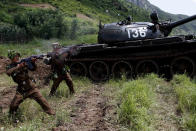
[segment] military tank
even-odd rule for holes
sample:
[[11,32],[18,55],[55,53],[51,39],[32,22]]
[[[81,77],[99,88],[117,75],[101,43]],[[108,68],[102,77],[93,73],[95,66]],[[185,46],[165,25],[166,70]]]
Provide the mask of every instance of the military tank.
[[185,73],[191,76],[195,76],[196,64],[195,66],[196,56],[196,38],[192,35],[170,36],[169,35],[173,28],[194,20],[196,19],[196,15],[174,22],[168,21],[163,22],[159,22],[158,16],[156,12],[153,12],[150,16],[152,22],[132,22],[131,17],[119,22],[108,24],[102,25],[100,21],[98,36],[98,44],[85,44],[79,45],[80,50],[78,54],[70,58],[68,62],[70,66],[70,71],[72,75],[82,76],[86,76],[90,77],[93,81],[103,81],[107,80],[112,77],[118,78],[124,76],[128,78],[132,78],[141,75],[149,73],[155,73],[169,77],[174,74],[178,74]]

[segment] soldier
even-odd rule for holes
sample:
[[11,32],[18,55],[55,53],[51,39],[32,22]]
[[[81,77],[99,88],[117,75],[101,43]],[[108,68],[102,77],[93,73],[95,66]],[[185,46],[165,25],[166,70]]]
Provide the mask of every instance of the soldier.
[[133,20],[131,16],[128,16],[126,19],[126,25],[130,25],[132,21]]
[[[51,68],[53,73],[52,73],[53,75],[52,80],[53,78],[53,83],[49,96],[53,96],[55,93],[60,83],[64,80],[65,80],[68,87],[69,87],[70,93],[70,94],[74,94],[75,93],[73,84],[72,79],[69,73],[69,68],[68,66],[63,64],[64,65],[58,64],[59,63],[55,62],[55,59],[50,59],[52,60],[48,63],[51,64]],[[61,49],[61,45],[60,47],[59,43],[53,43],[52,48],[53,46],[53,51],[54,53],[58,53],[58,50]],[[66,55],[65,58],[68,58],[69,56],[69,52],[68,52],[64,55]]]
[[[9,51],[8,54],[9,59],[10,57],[11,62],[12,63],[8,65],[6,69],[7,71],[7,75],[12,77],[12,78],[18,85],[15,96],[14,97],[11,103],[10,108],[10,112],[9,110],[10,115],[14,115],[16,112],[19,106],[26,98],[30,98],[33,99],[38,102],[46,113],[50,115],[55,115],[55,113],[50,107],[48,103],[44,97],[43,97],[39,91],[32,82],[28,74],[28,69],[26,63],[19,63],[19,60],[20,54],[14,51]],[[36,59],[34,58],[32,58],[32,62],[35,63]]]
[[152,21],[153,25],[154,23],[153,32],[159,31],[159,19],[158,15],[156,11],[153,11],[150,15],[150,17]]

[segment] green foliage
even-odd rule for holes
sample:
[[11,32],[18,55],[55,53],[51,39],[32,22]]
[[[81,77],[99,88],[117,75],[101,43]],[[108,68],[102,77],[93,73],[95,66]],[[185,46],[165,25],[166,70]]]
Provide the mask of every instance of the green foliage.
[[56,115],[56,127],[61,126],[63,126],[66,122],[71,121],[69,119],[69,115],[65,109],[62,110],[57,112]]
[[[159,78],[155,75],[150,75],[144,78],[141,78],[137,80],[126,82],[123,86],[122,93],[121,91],[120,98],[121,104],[118,112],[119,116],[119,122],[122,124],[124,124],[131,128],[131,130],[150,130],[151,126],[151,119],[149,113],[149,108],[150,108],[153,101],[154,91],[154,89],[152,88],[156,87],[151,85],[154,84],[158,81],[155,80]],[[155,78],[153,81],[149,82],[148,79],[152,79],[150,78]]]
[[196,88],[194,83],[192,82],[191,82],[190,78],[185,75],[179,75],[174,77],[172,82],[174,87],[175,87],[175,89],[177,96],[179,100],[178,105],[179,103],[179,109],[184,112],[187,111],[194,112],[192,113],[196,112]]
[[[140,8],[139,8],[133,4],[128,2],[124,0],[101,0],[103,1],[97,0],[92,1],[88,0],[80,0],[81,4],[84,5],[88,7],[92,7],[95,11],[97,16],[103,21],[110,21],[116,19],[123,19],[128,16],[131,15],[133,15],[134,20],[140,20],[145,21],[149,19],[148,12],[146,14],[146,11]],[[101,15],[99,15],[99,12],[107,16],[107,15],[114,18],[113,19],[109,19]],[[91,17],[97,17],[93,15],[92,15]],[[90,13],[89,15],[91,15]]]
[[15,15],[14,20],[15,24],[22,28],[23,28],[26,30],[29,37],[33,37],[33,36],[41,38],[48,39],[53,37],[60,38],[66,34],[68,28],[66,24],[66,21],[63,20],[63,16],[60,11],[46,10],[37,9],[24,13]]
[[12,17],[4,11],[0,11],[0,21],[4,21],[4,22],[8,23],[13,21]]
[[60,97],[64,97],[68,98],[69,96],[69,89],[65,82],[64,82],[60,84],[59,87],[56,92],[55,96]]
[[0,42],[3,41],[15,41],[22,42],[26,40],[27,39],[27,35],[25,30],[15,25],[8,24],[2,23],[0,23]]
[[[123,19],[132,13],[137,14],[134,16],[135,20],[146,20],[147,16],[144,10],[138,8],[132,4],[126,2],[122,0],[113,1],[113,0],[104,1],[100,1],[96,0],[96,1],[83,0],[79,1],[75,0],[71,1],[67,0],[60,1],[46,0],[35,0],[37,1],[28,0],[30,1],[22,0],[17,1],[13,0],[8,1],[0,2],[0,6],[3,8],[0,8],[0,19],[5,23],[9,23],[13,25],[9,28],[16,26],[18,31],[23,33],[18,33],[19,37],[15,31],[11,34],[6,34],[14,40],[18,41],[18,39],[22,37],[22,41],[31,39],[35,37],[47,39],[54,38],[70,38],[71,40],[75,40],[80,36],[96,34],[98,31],[97,20],[101,20],[108,23],[109,22],[117,21],[117,19]],[[44,2],[52,4],[56,9],[56,10],[43,9],[24,7],[19,6],[14,2],[25,3],[40,3]],[[81,21],[75,18],[77,14],[82,14],[86,15],[89,20]],[[72,21],[66,21],[65,17],[71,17]],[[116,15],[120,13],[120,16]],[[79,19],[85,19],[84,17]],[[108,10],[108,13],[105,11]],[[144,17],[137,17],[142,16]]]
[[47,46],[47,42],[46,44],[45,41],[42,40],[42,41],[38,39],[35,39],[27,43],[20,44],[16,43],[4,44],[0,44],[0,54],[1,56],[5,56],[7,57],[8,50],[16,50],[16,51],[21,53],[22,57],[31,56],[29,55],[37,54],[41,54],[41,53],[46,51],[50,49],[48,46],[49,44],[49,47],[51,43],[50,42]]
[[11,77],[10,77],[6,74],[1,74],[0,77],[0,87],[1,87],[0,91],[4,89],[2,88],[5,88],[7,85],[9,87],[17,85],[13,82],[13,81]]
[[183,117],[182,118],[182,126],[184,129],[195,130],[196,130],[196,85],[195,83],[191,81],[191,79],[185,75],[177,75],[173,77],[172,83],[174,88],[177,95],[178,101],[178,107],[179,112],[181,112]]
[[71,40],[76,39],[77,35],[76,33],[78,26],[78,22],[75,18],[72,22],[71,26],[70,35],[70,39],[73,39]]

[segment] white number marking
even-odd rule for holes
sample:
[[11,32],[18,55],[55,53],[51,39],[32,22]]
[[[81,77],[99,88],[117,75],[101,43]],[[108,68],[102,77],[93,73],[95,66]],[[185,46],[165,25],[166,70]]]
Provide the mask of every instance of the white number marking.
[[130,28],[126,31],[128,31],[128,38],[134,37],[132,38],[144,37],[142,38],[146,37],[147,29],[147,27],[139,27],[137,28]]

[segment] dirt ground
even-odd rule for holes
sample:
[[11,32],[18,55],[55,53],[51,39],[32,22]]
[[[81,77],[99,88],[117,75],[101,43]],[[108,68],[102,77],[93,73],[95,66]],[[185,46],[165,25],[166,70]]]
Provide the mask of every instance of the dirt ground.
[[[98,85],[94,85],[93,88],[90,88],[74,96],[74,99],[69,101],[68,104],[65,104],[65,108],[68,108],[70,112],[71,116],[71,123],[68,123],[64,125],[59,125],[58,127],[54,127],[52,131],[63,131],[67,130],[72,131],[118,131],[119,129],[105,119],[106,111],[107,113],[107,108],[106,104],[107,100],[103,95],[104,87]],[[16,87],[14,86],[12,87],[0,87],[3,90],[0,90],[0,107],[3,111],[3,112],[7,111],[16,91]],[[37,66],[37,70],[34,72],[30,72],[30,75],[34,77],[36,81],[40,83],[41,87],[43,87],[44,78],[49,74],[50,67],[42,63],[42,61],[38,61],[36,62]],[[1,74],[5,73],[5,69],[6,65],[10,62],[5,58],[1,56],[0,63],[1,67],[0,65]]]
[[[113,119],[116,113],[112,111],[117,107],[110,108],[108,103],[110,98],[108,98],[103,94],[105,89],[103,85],[99,84],[93,84],[93,87],[76,94],[74,97],[62,105],[66,109],[67,109],[69,113],[71,118],[71,122],[60,125],[51,129],[54,131],[109,131],[113,131],[128,130],[126,129],[122,129],[117,123],[113,123],[108,119]],[[177,120],[181,118],[177,114],[177,102],[173,90],[167,86],[163,86],[169,88],[165,88],[157,86],[156,93],[156,101],[155,106],[153,110],[154,118],[155,116],[155,120],[154,127],[155,125],[155,130],[160,131],[178,131],[179,129]],[[8,87],[0,87],[0,111],[6,112],[15,94],[16,86]],[[41,60],[36,62],[37,66],[37,70],[34,72],[30,72],[30,75],[34,77],[40,88],[45,87],[44,83],[44,79],[50,72],[50,66],[45,65]],[[0,57],[0,75],[5,72],[5,67],[10,61],[4,57]]]
[[111,123],[106,119],[107,107],[107,98],[103,96],[104,88],[103,86],[98,85],[94,85],[93,88],[88,89],[90,90],[85,91],[78,95],[77,96],[76,98],[69,102],[68,106],[65,107],[68,108],[69,108],[72,122],[64,125],[60,125],[59,127],[53,128],[53,131],[62,131],[66,130],[71,131],[118,131],[120,130],[118,126]]
[[77,12],[76,17],[79,18],[86,20],[92,21],[94,20],[89,17],[83,14],[78,13]]
[[[155,121],[154,125],[156,130],[161,131],[179,131],[179,125],[178,120],[182,117],[177,114],[177,106],[178,106],[176,97],[174,91],[171,87],[166,85],[164,88],[160,86],[157,86],[156,89],[156,101],[155,110],[153,111],[155,119]],[[171,88],[168,88],[169,87]]]
[[29,7],[36,8],[49,9],[55,10],[56,8],[49,4],[19,4],[20,6]]
[[3,74],[4,73],[6,68],[6,64],[8,64],[10,62],[9,59],[5,58],[7,57],[0,56],[0,74]]

